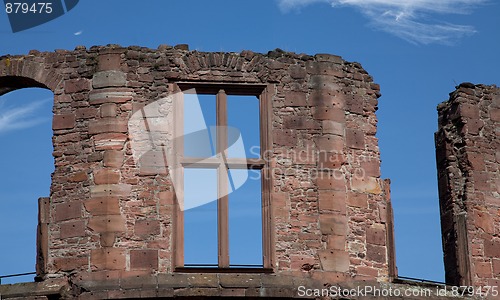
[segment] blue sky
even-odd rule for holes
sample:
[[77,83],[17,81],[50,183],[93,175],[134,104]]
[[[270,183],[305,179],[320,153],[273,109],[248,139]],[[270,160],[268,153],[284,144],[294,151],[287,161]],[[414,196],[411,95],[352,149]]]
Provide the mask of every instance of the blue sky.
[[[433,135],[437,128],[436,105],[448,98],[448,94],[460,82],[499,84],[500,5],[497,1],[487,0],[331,0],[177,1],[84,0],[68,13],[46,24],[13,34],[5,11],[0,11],[0,54],[26,54],[31,49],[49,51],[104,44],[137,45],[154,48],[161,44],[189,43],[191,50],[210,51],[239,51],[247,49],[263,53],[276,48],[302,53],[328,53],[340,55],[346,60],[360,62],[381,86],[378,115],[379,121],[378,133],[382,158],[382,177],[392,179],[392,199],[395,211],[397,265],[400,275],[442,281],[444,277],[441,248]],[[23,90],[0,97],[0,222],[0,274],[34,271],[36,199],[41,196],[48,196],[52,164],[50,139],[51,133],[50,93]]]

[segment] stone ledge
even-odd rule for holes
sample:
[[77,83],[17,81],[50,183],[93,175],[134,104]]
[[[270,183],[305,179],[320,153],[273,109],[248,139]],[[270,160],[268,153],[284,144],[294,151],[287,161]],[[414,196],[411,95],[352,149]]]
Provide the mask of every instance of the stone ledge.
[[[188,274],[184,273],[149,275],[132,275],[127,272],[116,272],[107,274],[108,279],[102,280],[103,274],[97,274],[75,278],[72,283],[64,279],[53,279],[38,283],[25,283],[4,285],[0,286],[0,296],[4,299],[143,299],[189,297],[215,298],[224,297],[238,297],[288,299],[319,299],[327,293],[334,298],[339,298],[338,291],[351,291],[352,295],[340,295],[342,299],[443,299],[458,299],[450,294],[452,287],[427,283],[398,281],[398,283],[389,283],[370,281],[345,281],[326,283],[325,276],[318,280],[307,277],[300,277],[288,275],[256,274],[204,274],[198,273]],[[479,297],[475,298],[459,297],[459,299],[484,299]],[[368,294],[369,289],[379,294]],[[443,294],[437,295],[439,289]],[[390,293],[385,295],[381,293]]]
[[29,297],[44,299],[45,296],[49,299],[54,296],[58,298],[65,294],[65,290],[69,287],[67,279],[62,278],[60,279],[49,279],[42,282],[33,282],[12,284],[8,284],[0,285],[0,299],[10,299],[14,298],[25,299]]

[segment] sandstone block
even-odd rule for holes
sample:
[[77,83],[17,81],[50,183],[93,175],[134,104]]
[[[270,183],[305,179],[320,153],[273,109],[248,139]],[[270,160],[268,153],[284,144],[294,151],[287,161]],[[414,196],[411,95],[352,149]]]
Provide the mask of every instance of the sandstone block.
[[219,277],[220,286],[224,288],[230,288],[261,287],[261,279],[260,274],[220,274]]
[[[335,170],[341,168],[341,167],[344,163],[345,165],[345,157],[343,153],[335,151],[333,152],[320,151],[318,154],[318,169],[323,170],[332,171],[332,174],[340,174],[338,173],[340,172]],[[345,179],[343,175],[341,179]]]
[[346,185],[345,178],[344,174],[340,171],[339,170],[335,170],[331,172],[318,172],[318,175],[316,179],[316,184],[319,190],[334,190],[345,191],[346,189]]
[[306,95],[305,93],[299,92],[287,92],[285,95],[285,106],[289,106],[293,107],[298,106],[307,106]]
[[354,149],[364,149],[365,147],[364,133],[360,130],[353,129],[347,128],[346,131],[346,146]]
[[350,264],[349,254],[345,251],[337,250],[319,250],[318,253],[320,259],[322,270],[326,271],[341,272],[346,272],[349,270]]
[[326,134],[331,134],[341,136],[343,136],[345,128],[344,123],[332,121],[333,120],[323,120],[322,123],[323,133]]
[[125,232],[125,218],[120,215],[107,215],[105,216],[94,216],[90,218],[88,224],[88,228],[94,231],[99,233],[110,232]]
[[487,240],[485,241],[484,242],[484,253],[486,257],[490,257],[499,258],[500,256],[500,241],[496,240]]
[[136,220],[134,228],[134,231],[135,235],[139,236],[158,235],[160,234],[160,222],[157,220]]
[[85,230],[85,221],[81,220],[77,220],[79,221],[73,221],[69,222],[61,223],[60,228],[60,236],[63,240],[65,238],[78,237],[82,237],[86,235]]
[[112,150],[106,150],[105,152],[104,150],[103,163],[105,167],[108,167],[115,168],[119,168],[123,165],[124,155],[122,151]]
[[334,121],[340,123],[345,123],[345,111],[342,109],[334,107],[312,107],[312,110],[313,118],[317,120],[327,120]]
[[347,194],[347,205],[354,207],[363,208],[367,208],[368,206],[368,196],[365,194],[350,192],[348,193]]
[[86,181],[88,178],[88,176],[86,172],[85,171],[81,171],[72,174],[68,176],[68,181],[71,182],[79,182]]
[[108,184],[104,185],[95,185],[90,187],[91,196],[92,198],[101,197],[107,197],[111,196],[120,197],[127,197],[130,195],[131,189],[131,185],[127,184]]
[[329,235],[328,237],[327,244],[327,248],[330,249],[336,250],[340,250],[344,251],[346,247],[346,240],[345,236],[337,235]]
[[342,137],[337,136],[333,135],[324,135],[316,138],[315,142],[318,150],[324,152],[331,152],[342,153],[344,146],[344,142],[342,138]]
[[130,265],[131,269],[135,269],[135,270],[139,269],[158,270],[158,250],[140,250],[130,250]]
[[385,226],[375,226],[367,228],[366,235],[366,242],[372,244],[378,245],[382,245],[382,246],[386,245],[386,235]]
[[132,89],[126,88],[104,88],[102,89],[94,90],[89,93],[89,103],[92,105],[107,103],[125,103],[133,99],[134,94]]
[[97,115],[97,109],[93,107],[85,107],[83,108],[78,108],[76,111],[76,119],[84,119],[95,118]]
[[82,214],[82,203],[79,201],[75,201],[71,202],[63,203],[55,205],[55,220],[58,221],[68,220],[81,218]]
[[125,133],[128,131],[128,127],[127,120],[122,119],[110,118],[102,118],[90,123],[89,124],[89,134],[110,133]]
[[92,80],[92,84],[93,88],[118,87],[126,86],[126,74],[120,71],[111,70],[107,71],[103,71],[95,73]]
[[105,215],[120,215],[119,197],[108,196],[110,197],[95,197],[85,201],[84,204],[85,208],[88,212],[94,216]]
[[116,103],[105,103],[103,104],[102,104],[99,110],[100,110],[100,115],[102,118],[111,117],[116,117],[117,113],[117,107]]
[[89,261],[88,257],[74,256],[70,256],[72,257],[58,257],[54,259],[54,268],[57,270],[61,271],[65,271],[65,272],[79,269],[83,267],[87,267],[89,263]]
[[62,114],[60,115],[54,115],[53,117],[52,130],[69,129],[74,128],[76,119],[74,114]]
[[104,169],[94,170],[94,180],[95,184],[116,184],[120,182],[121,175],[119,170],[106,168]]
[[102,54],[98,56],[98,71],[99,71],[120,70],[121,58],[119,53],[114,53],[110,54]]
[[366,258],[373,261],[380,263],[386,263],[387,254],[386,253],[386,247],[377,245],[368,244],[366,245],[367,249],[367,253]]
[[90,261],[92,266],[99,270],[124,270],[126,266],[126,254],[125,249],[116,248],[112,248],[106,247],[108,248],[94,249],[91,250]]
[[337,214],[320,214],[320,230],[322,234],[333,235],[338,235],[345,236],[347,233],[347,220],[346,216],[344,216]]
[[123,149],[124,144],[128,137],[126,134],[120,133],[101,133],[103,134],[98,134],[93,137],[94,142],[95,150],[119,150]]
[[333,91],[337,91],[341,90],[341,89],[340,85],[336,82],[335,81],[335,77],[327,75],[310,75],[309,87],[314,90]]
[[356,191],[368,193],[373,194],[381,194],[382,192],[380,185],[376,178],[367,176],[363,177],[354,176],[351,180],[351,188]]
[[65,93],[69,94],[88,91],[90,90],[90,82],[89,80],[84,78],[79,78],[81,79],[74,79],[66,80],[64,83],[64,89]]
[[341,214],[346,214],[346,195],[345,191],[320,190],[319,191],[319,195],[318,199],[319,205],[320,210],[330,210],[339,212]]

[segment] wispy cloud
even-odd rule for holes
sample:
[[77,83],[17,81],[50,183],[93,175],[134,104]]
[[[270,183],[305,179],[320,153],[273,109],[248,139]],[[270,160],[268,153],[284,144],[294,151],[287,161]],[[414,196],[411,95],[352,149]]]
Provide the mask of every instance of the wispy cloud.
[[33,102],[32,102],[25,106],[19,107],[7,107],[6,101],[0,100],[0,134],[16,130],[23,129],[35,126],[48,120],[48,118],[38,117],[36,114],[42,106],[52,99],[51,98],[48,98]]
[[428,44],[433,43],[448,44],[452,44],[457,40],[465,36],[470,35],[476,32],[473,26],[453,24],[433,18],[437,15],[462,14],[470,13],[472,9],[487,2],[489,0],[373,0],[278,0],[279,7],[284,12],[304,7],[316,3],[327,3],[334,7],[353,7],[359,10],[370,19],[370,25],[377,29],[385,31],[415,44]]

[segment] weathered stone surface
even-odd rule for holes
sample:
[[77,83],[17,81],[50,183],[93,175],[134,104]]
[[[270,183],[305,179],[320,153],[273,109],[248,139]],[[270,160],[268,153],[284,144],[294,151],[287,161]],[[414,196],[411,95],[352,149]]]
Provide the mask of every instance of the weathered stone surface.
[[81,218],[82,214],[82,204],[79,200],[74,202],[70,202],[58,204],[55,207],[55,219],[56,221],[60,221],[72,219],[76,219]]
[[103,169],[95,170],[93,175],[95,184],[116,184],[120,182],[121,175],[119,170],[114,169],[110,169],[106,168],[108,169]]
[[112,232],[124,232],[126,229],[125,222],[125,218],[120,215],[106,215],[104,216],[94,216],[90,218],[88,224],[88,228],[94,231],[99,233]]
[[497,236],[498,231],[495,227],[500,221],[500,215],[498,209],[498,188],[500,180],[498,169],[499,160],[494,158],[498,151],[498,119],[494,104],[499,89],[494,86],[475,85],[470,83],[460,84],[455,92],[450,94],[450,99],[438,106],[439,126],[436,136],[436,156],[438,172],[440,204],[444,209],[441,216],[446,276],[446,281],[458,285],[484,286],[499,278],[492,270],[492,261],[500,257],[500,243]]
[[90,261],[92,266],[99,270],[121,270],[125,269],[125,264],[126,260],[125,249],[112,248],[106,247],[108,248],[95,249],[91,250]]
[[141,269],[154,270],[158,268],[158,250],[130,250],[130,265],[131,269]]
[[64,238],[77,237],[83,237],[86,235],[85,228],[86,230],[85,222],[82,220],[76,220],[78,221],[66,222],[61,224],[60,227],[60,237],[64,239]]
[[156,235],[160,234],[160,224],[158,220],[137,220],[135,223],[134,229],[134,233],[139,236]]
[[80,92],[89,91],[90,89],[90,84],[89,80],[82,78],[78,79],[72,79],[65,81],[64,87],[65,93],[70,94]]
[[122,119],[110,118],[102,118],[90,123],[89,126],[89,134],[108,133],[126,133],[128,129],[127,120]]
[[84,206],[89,213],[95,216],[102,215],[119,215],[120,213],[119,198],[115,196],[103,196],[101,197],[94,197],[84,202]]
[[[240,53],[208,53],[163,45],[155,50],[135,46],[126,48],[110,45],[105,47],[84,48],[8,58],[11,64],[6,68],[6,57],[0,58],[0,91],[8,89],[2,76],[32,78],[55,92],[54,118],[53,123],[55,168],[41,236],[46,249],[46,261],[39,259],[41,278],[60,277],[72,280],[64,289],[65,296],[52,295],[47,299],[72,298],[66,294],[84,299],[227,296],[238,297],[295,297],[299,283],[320,288],[334,284],[355,285],[353,280],[368,281],[383,285],[396,275],[393,255],[392,216],[388,183],[380,178],[380,156],[376,134],[376,111],[380,89],[358,63],[349,63],[336,56],[321,54],[314,56],[290,53],[278,49],[265,54],[244,51]],[[165,116],[181,117],[170,103],[183,97],[168,97],[190,86],[199,88],[216,91],[222,88],[228,95],[249,93],[260,98],[262,135],[261,143],[266,164],[251,171],[262,176],[263,200],[264,222],[272,243],[263,253],[270,261],[269,274],[253,273],[180,273],[178,252],[182,249],[176,233],[182,220],[177,212],[182,196],[167,165],[176,162],[166,160],[162,150],[169,149],[165,142],[176,132]],[[460,86],[458,103],[452,103],[449,116],[442,113],[441,122],[453,122],[440,135],[447,144],[438,159],[439,164],[456,157],[457,166],[442,167],[441,179],[452,171],[455,179],[466,173],[471,175],[460,187],[446,188],[440,195],[467,195],[466,211],[472,252],[470,265],[476,279],[471,285],[493,284],[498,277],[498,187],[498,148],[492,128],[498,120],[499,96],[495,89],[477,85]],[[165,105],[156,108],[145,127],[128,126],[133,114],[147,111],[146,106],[161,98]],[[442,225],[455,231],[458,215]],[[440,189],[453,182],[449,177]],[[452,203],[445,203],[444,207],[458,208]],[[472,101],[475,96],[481,98],[478,105]]]
[[53,119],[52,130],[69,129],[74,128],[75,124],[75,115],[73,114],[62,114],[58,115],[54,115]]
[[369,193],[374,194],[378,194],[382,193],[382,191],[379,182],[377,178],[364,176],[366,177],[358,177],[356,176],[351,179],[351,188],[356,191]]
[[92,84],[93,88],[117,87],[121,87],[126,85],[127,80],[126,78],[126,74],[120,71],[111,70],[109,71],[102,71],[94,74],[94,76],[92,80]]
[[111,196],[122,197],[127,197],[130,195],[131,189],[131,185],[127,184],[101,184],[103,185],[99,185],[91,186],[90,193],[90,194],[92,198],[101,197],[107,197]]
[[349,269],[350,264],[349,255],[346,251],[336,250],[324,250],[317,252],[320,258],[321,266],[324,271],[347,272]]
[[327,234],[345,236],[347,229],[347,220],[345,216],[330,214],[322,214],[319,219],[320,225],[320,229],[323,234]]
[[118,168],[122,167],[124,158],[124,153],[121,151],[111,150],[109,150],[104,152],[103,162],[105,167],[109,167]]
[[92,91],[89,95],[89,103],[95,105],[99,104],[120,103],[125,103],[132,100],[134,94],[131,89],[127,88],[102,88],[104,89],[99,89]]
[[123,149],[125,141],[128,139],[127,135],[122,133],[101,133],[96,135],[95,135],[93,140],[94,142],[94,146],[96,151],[103,150],[119,150]]

